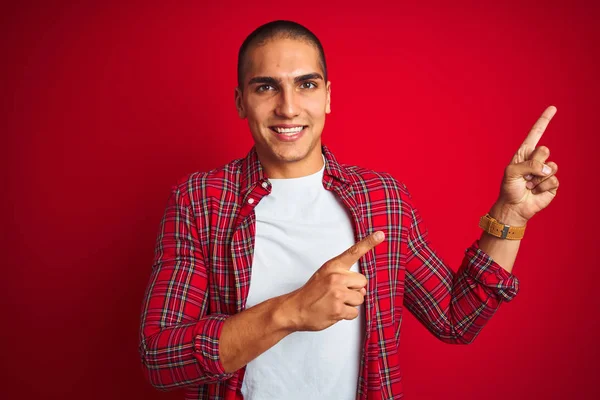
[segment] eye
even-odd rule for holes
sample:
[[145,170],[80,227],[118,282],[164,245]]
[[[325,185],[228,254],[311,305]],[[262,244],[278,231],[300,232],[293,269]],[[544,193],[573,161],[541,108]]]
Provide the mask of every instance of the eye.
[[311,81],[306,81],[308,82],[304,82],[299,86],[303,89],[312,89],[317,87],[316,83]]
[[276,89],[271,85],[267,84],[263,84],[263,85],[258,86],[256,90],[258,92],[264,92],[274,90]]

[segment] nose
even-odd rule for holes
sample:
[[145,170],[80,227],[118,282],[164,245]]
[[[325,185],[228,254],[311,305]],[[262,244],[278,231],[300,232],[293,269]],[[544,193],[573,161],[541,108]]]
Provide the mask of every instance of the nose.
[[280,91],[277,105],[275,111],[276,115],[287,119],[291,119],[298,116],[300,108],[297,103],[296,95],[293,90],[284,90],[286,89]]

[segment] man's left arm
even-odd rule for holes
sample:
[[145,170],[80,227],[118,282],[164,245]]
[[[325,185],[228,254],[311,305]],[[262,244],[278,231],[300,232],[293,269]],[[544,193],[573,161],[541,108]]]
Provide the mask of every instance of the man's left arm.
[[[503,239],[484,232],[479,241],[468,248],[462,264],[456,274],[450,270],[429,246],[426,230],[418,212],[413,206],[409,195],[404,202],[407,231],[405,306],[438,338],[451,343],[469,343],[474,339],[502,302],[511,300],[517,293],[518,281],[511,273],[521,240]],[[555,163],[547,162],[549,151],[545,146],[535,148],[556,109],[549,107],[535,125],[505,171],[498,200],[489,211],[490,216],[504,224],[517,227],[525,225],[530,218],[549,204],[556,194],[558,183],[555,174],[558,168]]]

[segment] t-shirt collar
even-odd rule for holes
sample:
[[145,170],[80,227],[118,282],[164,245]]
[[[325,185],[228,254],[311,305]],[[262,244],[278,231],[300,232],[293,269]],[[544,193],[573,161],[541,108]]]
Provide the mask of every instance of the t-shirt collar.
[[[242,160],[240,174],[240,182],[243,194],[247,192],[263,182],[267,182],[268,178],[259,160],[254,145],[245,158]],[[343,184],[350,184],[349,174],[344,166],[338,163],[335,157],[326,145],[322,145],[322,153],[325,160],[324,177],[331,177],[339,181]]]

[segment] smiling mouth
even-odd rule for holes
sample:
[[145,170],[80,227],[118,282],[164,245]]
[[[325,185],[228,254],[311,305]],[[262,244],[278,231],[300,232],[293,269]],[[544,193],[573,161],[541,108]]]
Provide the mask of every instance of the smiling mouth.
[[307,127],[307,126],[282,127],[275,126],[271,126],[270,129],[276,133],[282,135],[288,136],[292,136],[297,134]]

